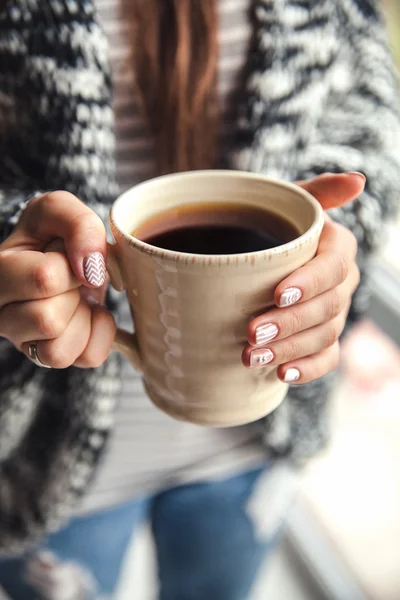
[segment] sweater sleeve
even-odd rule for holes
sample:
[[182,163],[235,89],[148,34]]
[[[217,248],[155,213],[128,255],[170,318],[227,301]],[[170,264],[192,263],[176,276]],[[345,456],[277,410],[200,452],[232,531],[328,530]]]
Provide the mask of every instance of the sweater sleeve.
[[[96,370],[69,369],[61,371],[42,369],[35,365],[22,354],[7,340],[0,337],[0,554],[19,553],[36,539],[40,539],[46,531],[69,515],[87,484],[85,479],[78,487],[77,478],[81,472],[92,473],[94,466],[88,467],[88,447],[95,431],[99,443],[90,459],[97,465],[97,457],[105,446],[114,409],[114,394],[118,395],[120,358],[114,355],[101,367]],[[10,234],[28,200],[35,195],[35,191],[20,191],[4,188],[0,193],[0,242]],[[99,433],[94,425],[101,402],[105,397],[109,397],[107,421]],[[95,201],[86,203],[105,220],[109,206]],[[108,298],[108,306],[113,307],[112,300]],[[60,505],[66,513],[60,513]]]
[[[42,371],[20,353],[5,339],[0,337],[0,460],[4,459],[17,446],[30,424],[37,408],[37,403],[32,399],[37,396],[33,391],[38,388],[43,375]],[[27,188],[19,190],[3,185],[0,189],[0,244],[10,235],[28,201],[41,191]],[[106,222],[109,209],[107,205],[96,202],[85,203],[91,208]],[[108,305],[113,308],[112,299],[108,296]],[[18,388],[14,387],[18,379]]]
[[249,80],[250,100],[245,99],[240,109],[238,150],[233,157],[233,165],[292,181],[308,179],[325,172],[361,171],[368,178],[365,192],[357,199],[343,207],[332,211],[332,217],[352,230],[358,239],[360,267],[364,267],[368,258],[379,246],[383,238],[383,225],[396,214],[400,184],[400,110],[397,72],[388,45],[388,36],[378,0],[322,0],[305,2],[293,13],[289,0],[277,4],[259,0],[256,4],[255,19],[258,24],[255,51],[251,54],[249,67],[251,74]]
[[[298,3],[294,13],[291,2],[274,3],[258,0],[254,17],[258,27],[255,43],[260,48],[269,50],[262,55],[256,48],[251,57],[252,74],[248,83],[252,96],[249,102],[245,98],[239,113],[239,145],[232,164],[290,181],[308,179],[325,172],[361,171],[367,178],[366,189],[360,197],[343,207],[331,211],[331,217],[349,228],[357,237],[359,248],[357,259],[361,273],[361,283],[353,298],[348,321],[348,327],[365,313],[369,304],[368,267],[371,258],[384,240],[385,226],[396,214],[400,189],[400,126],[398,81],[395,65],[389,49],[387,32],[378,0],[321,0]],[[290,457],[296,464],[301,464],[325,444],[330,435],[328,403],[334,375],[330,375],[309,384],[291,387],[286,401],[265,419],[265,443],[274,455]]]
[[[358,242],[357,260],[361,273],[361,282],[353,297],[345,332],[365,313],[369,304],[368,266],[374,254],[384,242],[385,226],[396,214],[399,205],[400,185],[400,128],[398,80],[395,65],[389,48],[386,28],[376,0],[341,0],[337,5],[339,21],[339,52],[337,65],[332,74],[332,90],[314,139],[305,149],[296,178],[305,179],[324,172],[362,171],[367,177],[366,190],[354,201],[342,207],[330,211],[332,218],[346,226],[355,234]],[[284,422],[290,424],[285,435],[280,437],[275,445],[269,441],[269,432],[279,429],[272,420],[283,421],[279,410],[266,425],[265,439],[272,450],[289,455],[294,463],[300,465],[326,443],[330,436],[328,408],[334,373],[310,384],[291,388],[285,410],[289,411],[291,417]]]
[[[28,427],[36,408],[35,402],[27,400],[24,396],[25,386],[30,386],[30,382],[35,371],[35,366],[22,355],[16,351],[6,339],[0,337],[0,380],[4,383],[0,397],[0,461],[6,456],[17,446]],[[29,199],[35,196],[36,191],[9,189],[3,186],[0,190],[0,244],[8,237],[18,220],[21,213]],[[15,369],[19,374],[20,386],[16,392],[11,383]]]
[[360,197],[345,206],[330,211],[331,217],[346,226],[355,234],[359,247],[357,260],[361,271],[361,284],[354,297],[349,317],[350,322],[365,312],[368,302],[367,288],[364,284],[369,259],[383,241],[385,224],[395,216],[399,204],[400,184],[400,129],[398,76],[388,45],[385,23],[375,0],[346,0],[338,3],[338,18],[341,35],[337,63],[331,74],[331,92],[314,139],[307,147],[301,158],[297,178],[304,179],[326,172],[362,171],[367,177],[366,189]]
[[382,226],[384,221],[393,217],[398,206],[400,183],[400,124],[398,79],[392,56],[388,47],[386,27],[374,0],[358,0],[351,2],[339,2],[339,29],[342,33],[337,63],[331,74],[331,91],[315,136],[300,161],[298,177],[304,178],[325,172],[361,171],[367,176],[366,191],[360,198],[345,206],[331,211],[333,217],[347,226],[356,234],[363,256],[378,248],[382,237]]

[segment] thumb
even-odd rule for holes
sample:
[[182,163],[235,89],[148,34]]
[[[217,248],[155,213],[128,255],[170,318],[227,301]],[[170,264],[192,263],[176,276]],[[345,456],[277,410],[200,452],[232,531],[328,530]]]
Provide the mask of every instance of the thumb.
[[[82,286],[80,288],[80,292],[81,298],[85,300],[89,305],[104,305],[107,289],[108,279],[107,277],[105,283],[100,287],[93,289],[88,287]],[[48,244],[44,251],[45,252],[58,252],[65,255],[66,253],[64,243],[61,239],[57,238]]]
[[31,200],[22,214],[14,235],[16,242],[25,243],[32,241],[42,250],[49,247],[49,243],[58,238],[63,242],[70,265],[79,281],[88,287],[97,288],[102,286],[106,279],[106,252],[107,248],[105,227],[102,221],[94,212],[71,193],[64,191],[55,191]]
[[319,202],[324,210],[339,207],[349,202],[359,196],[365,188],[366,178],[362,173],[354,172],[349,173],[335,174],[326,173],[307,181],[296,182],[298,185],[313,195]]

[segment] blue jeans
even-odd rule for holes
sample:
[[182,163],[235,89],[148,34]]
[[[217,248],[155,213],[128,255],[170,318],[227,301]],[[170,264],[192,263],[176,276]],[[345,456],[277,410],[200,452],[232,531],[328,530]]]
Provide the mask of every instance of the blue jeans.
[[[221,481],[185,485],[168,490],[146,499],[132,502],[98,513],[76,518],[62,530],[52,535],[42,543],[41,548],[51,552],[50,561],[56,559],[58,565],[73,564],[87,576],[83,594],[71,595],[71,599],[90,600],[97,598],[112,598],[117,584],[124,556],[132,538],[132,532],[146,517],[150,520],[156,547],[160,588],[160,600],[247,600],[255,577],[266,552],[274,541],[260,536],[247,505],[263,471],[258,469]],[[0,559],[0,584],[13,600],[31,600],[42,598],[43,587],[27,584],[26,573],[30,568],[39,583],[44,585],[38,572],[35,556],[22,559]],[[45,598],[52,598],[51,586],[46,588]],[[71,570],[68,580],[79,579]]]

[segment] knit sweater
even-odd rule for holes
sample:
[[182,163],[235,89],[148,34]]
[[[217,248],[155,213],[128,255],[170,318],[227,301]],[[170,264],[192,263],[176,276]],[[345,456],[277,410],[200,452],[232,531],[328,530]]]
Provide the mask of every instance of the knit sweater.
[[[226,166],[254,171],[292,181],[306,179],[323,172],[362,171],[368,177],[366,191],[348,206],[332,211],[332,217],[348,226],[358,238],[362,283],[354,297],[348,323],[363,313],[367,305],[366,276],[368,260],[382,238],[384,221],[394,214],[400,180],[400,160],[398,154],[400,131],[396,77],[385,37],[385,30],[376,0],[255,0],[254,5],[254,40],[238,111],[235,147]],[[11,0],[0,16],[0,240],[9,234],[26,199],[36,190],[66,189],[74,193],[105,219],[116,193],[111,87],[106,39],[96,19],[92,0]],[[97,370],[40,370],[4,340],[0,340],[0,549],[8,553],[21,551],[69,517],[90,483],[112,428],[116,400],[120,386],[120,358],[115,354]],[[260,423],[269,451],[301,462],[322,446],[327,437],[327,400],[332,377],[325,377],[311,384],[292,388],[283,404]]]

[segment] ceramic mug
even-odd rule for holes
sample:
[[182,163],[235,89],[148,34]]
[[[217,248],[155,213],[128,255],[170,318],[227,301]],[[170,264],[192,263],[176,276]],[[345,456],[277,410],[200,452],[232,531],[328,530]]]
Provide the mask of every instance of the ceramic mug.
[[[142,374],[147,394],[154,404],[172,417],[207,426],[235,426],[260,419],[275,409],[286,395],[288,385],[278,380],[276,366],[248,369],[241,364],[241,353],[246,343],[247,327],[250,320],[274,305],[273,296],[276,286],[286,277],[314,257],[323,225],[323,211],[316,199],[297,186],[260,175],[236,171],[197,171],[159,177],[140,184],[122,194],[113,205],[110,218],[115,244],[108,250],[108,268],[113,286],[126,292],[131,306],[135,328],[135,335],[119,330],[113,347],[123,353]],[[184,253],[158,248],[133,237],[130,233],[144,222],[171,208],[210,202],[256,207],[277,213],[293,224],[301,233],[297,239],[274,248],[245,254],[223,255],[205,255]]]

